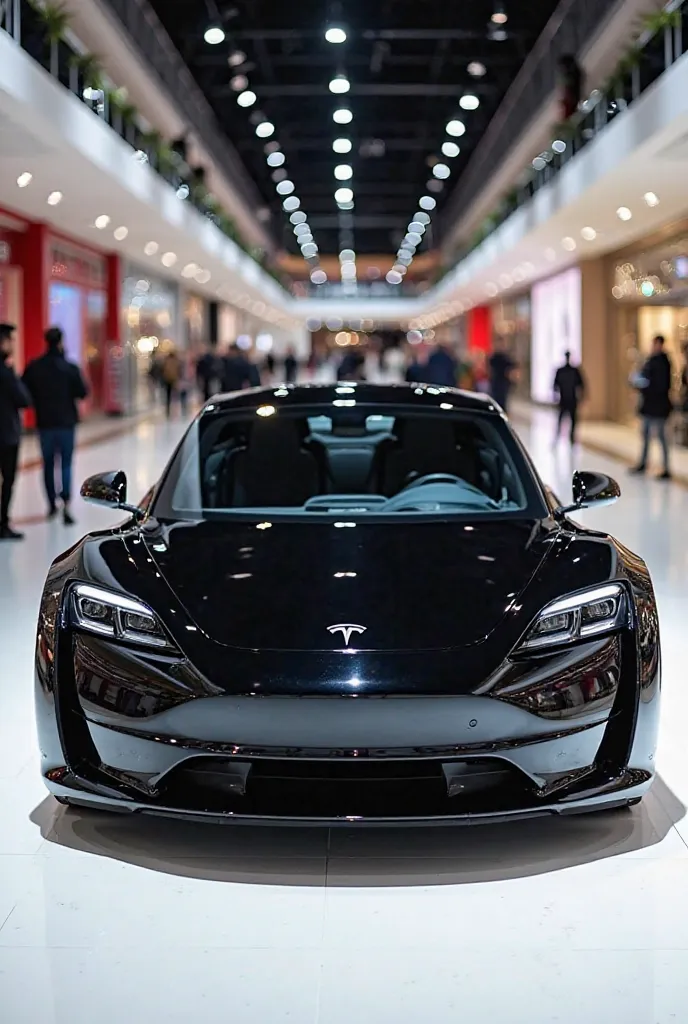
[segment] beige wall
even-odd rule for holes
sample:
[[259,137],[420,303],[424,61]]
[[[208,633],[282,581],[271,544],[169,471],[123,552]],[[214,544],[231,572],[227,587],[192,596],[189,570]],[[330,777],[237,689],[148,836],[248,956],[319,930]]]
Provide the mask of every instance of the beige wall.
[[581,278],[581,301],[582,369],[587,383],[587,400],[584,407],[584,416],[589,419],[604,419],[610,417],[610,399],[614,344],[610,331],[609,316],[610,299],[609,294],[608,268],[603,258],[584,261],[580,264]]

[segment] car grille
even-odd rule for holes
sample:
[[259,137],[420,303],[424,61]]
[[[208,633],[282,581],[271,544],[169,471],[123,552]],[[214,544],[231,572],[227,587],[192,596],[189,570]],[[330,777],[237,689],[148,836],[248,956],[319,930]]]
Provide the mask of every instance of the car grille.
[[533,805],[533,783],[515,767],[497,759],[479,759],[448,763],[437,760],[343,760],[339,761],[260,759],[243,763],[245,769],[243,783],[236,761],[217,758],[191,758],[166,775],[160,788],[159,802],[174,808],[224,814],[230,813],[280,818],[423,818],[472,813],[507,811]]

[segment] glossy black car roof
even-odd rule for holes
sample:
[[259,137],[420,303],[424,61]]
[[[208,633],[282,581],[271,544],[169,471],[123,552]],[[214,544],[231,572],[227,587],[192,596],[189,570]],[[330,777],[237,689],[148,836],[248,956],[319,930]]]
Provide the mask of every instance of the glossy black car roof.
[[366,404],[384,406],[408,405],[410,409],[428,409],[438,408],[449,401],[457,411],[470,411],[500,415],[501,409],[487,396],[452,388],[421,384],[376,384],[345,381],[333,384],[274,385],[214,396],[205,407],[205,412],[220,408],[230,410],[252,410],[266,403],[283,407],[306,406],[328,406],[344,397],[351,398],[353,387],[356,400]]

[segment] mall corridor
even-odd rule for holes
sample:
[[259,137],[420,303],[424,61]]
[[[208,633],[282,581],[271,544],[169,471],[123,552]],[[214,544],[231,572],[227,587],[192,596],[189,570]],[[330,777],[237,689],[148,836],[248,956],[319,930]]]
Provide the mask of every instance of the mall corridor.
[[[28,541],[0,547],[0,708],[0,1019],[10,1024],[119,1024],[123,1021],[210,1024],[349,1024],[419,1024],[423,1022],[602,1024],[670,1024],[686,1020],[688,1000],[688,755],[685,738],[688,698],[684,684],[685,583],[688,553],[682,541],[688,509],[687,489],[626,477],[625,467],[580,450],[574,464],[618,475],[624,495],[615,506],[586,516],[587,523],[614,533],[648,560],[656,584],[663,630],[664,698],[657,778],[650,794],[633,810],[495,826],[383,830],[238,828],[130,818],[60,807],[43,787],[38,768],[32,690],[34,627],[42,580],[52,558],[83,533],[115,523],[119,515],[78,502],[76,528],[43,522],[39,472],[21,474],[15,516]],[[180,423],[143,422],[129,434],[78,452],[77,477],[113,467],[126,469],[136,496],[156,478],[181,433]],[[521,432],[543,475],[564,495],[572,466],[565,444],[553,455],[551,414],[540,413]]]

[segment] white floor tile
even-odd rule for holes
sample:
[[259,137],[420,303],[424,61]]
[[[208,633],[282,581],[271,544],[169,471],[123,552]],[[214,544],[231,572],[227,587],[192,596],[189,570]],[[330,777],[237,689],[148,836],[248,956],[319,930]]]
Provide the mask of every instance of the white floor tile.
[[238,950],[234,948],[167,948],[157,954],[155,945],[145,949],[127,944],[119,948],[101,949],[30,948],[16,949],[0,948],[0,1018],[4,1024],[144,1024],[297,1024],[315,1024],[320,963],[311,951],[263,950]]

